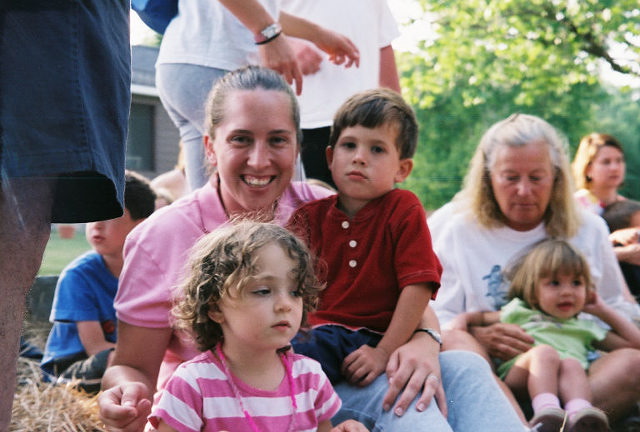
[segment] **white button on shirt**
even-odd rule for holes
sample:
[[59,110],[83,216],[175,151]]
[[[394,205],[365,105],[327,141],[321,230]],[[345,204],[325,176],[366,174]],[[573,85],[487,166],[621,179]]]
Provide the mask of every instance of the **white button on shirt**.
[[349,266],[352,268],[356,267],[357,263],[357,261],[355,260],[350,260],[349,262]]
[[350,225],[348,221],[343,221],[341,224],[342,228],[344,229],[348,229]]
[[357,245],[357,241],[355,240],[350,240],[349,243],[348,243],[351,248],[355,248]]

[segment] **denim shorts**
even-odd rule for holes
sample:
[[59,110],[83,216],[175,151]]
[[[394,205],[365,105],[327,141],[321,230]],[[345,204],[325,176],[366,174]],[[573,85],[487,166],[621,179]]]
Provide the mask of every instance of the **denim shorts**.
[[53,214],[53,222],[79,222],[117,217],[122,214],[123,204],[125,147],[131,98],[130,89],[129,0],[4,0],[0,5],[0,180],[7,183],[13,178],[52,178],[56,180]]
[[305,332],[300,332],[292,341],[292,345],[295,352],[309,357],[318,361],[332,384],[336,384],[344,380],[341,370],[344,359],[351,353],[365,344],[375,348],[383,336],[365,329],[354,331],[341,326],[328,324],[322,325]]

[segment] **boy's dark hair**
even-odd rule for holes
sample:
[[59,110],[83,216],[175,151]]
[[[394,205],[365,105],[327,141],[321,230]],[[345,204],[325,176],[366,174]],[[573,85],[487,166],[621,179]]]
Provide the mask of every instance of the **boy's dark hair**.
[[396,145],[402,159],[412,158],[416,151],[418,136],[418,124],[413,109],[404,100],[401,95],[391,89],[379,88],[357,93],[349,98],[338,110],[334,117],[329,143],[330,148],[335,145],[344,129],[358,125],[368,128],[375,128],[385,124],[393,124],[397,126],[398,132]]
[[155,203],[156,195],[150,185],[149,179],[133,171],[125,170],[125,183],[124,200],[125,206],[133,220],[138,220],[146,218],[152,214],[155,208]]
[[609,228],[610,232],[625,228],[630,228],[631,218],[633,214],[640,211],[640,201],[628,199],[629,200],[617,201],[605,207],[602,217],[606,222]]

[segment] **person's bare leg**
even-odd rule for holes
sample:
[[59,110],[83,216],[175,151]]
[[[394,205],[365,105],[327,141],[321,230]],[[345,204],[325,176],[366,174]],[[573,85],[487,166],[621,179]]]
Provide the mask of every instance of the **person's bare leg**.
[[[445,330],[443,333],[443,351],[456,350],[472,351],[482,356],[489,364],[493,371],[493,365],[488,353],[480,343],[469,333],[459,330]],[[526,418],[516,398],[510,388],[498,376],[494,374],[494,378],[512,406],[514,410],[523,423],[527,424]]]
[[592,404],[607,413],[611,421],[617,420],[628,414],[640,399],[640,350],[627,348],[613,351],[593,362],[589,370],[589,381],[593,397]]
[[542,393],[558,394],[558,372],[560,368],[560,360],[559,355],[556,350],[547,345],[539,345],[524,353],[519,357],[504,379],[505,384],[517,394],[521,394],[528,393],[531,399]]
[[587,374],[578,360],[571,358],[566,358],[561,361],[560,367],[559,386],[559,393],[561,401],[565,404],[569,401],[577,398],[586,400],[592,403],[592,393]]
[[10,423],[14,391],[16,384],[16,364],[24,315],[26,295],[40,267],[43,253],[49,237],[53,188],[51,179],[10,179],[0,179],[0,390],[0,431],[7,431]]

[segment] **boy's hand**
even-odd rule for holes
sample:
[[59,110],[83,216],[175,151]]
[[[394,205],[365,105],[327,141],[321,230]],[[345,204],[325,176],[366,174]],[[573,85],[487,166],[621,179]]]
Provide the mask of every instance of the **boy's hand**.
[[389,354],[383,348],[373,348],[367,345],[363,345],[355,351],[350,354],[344,359],[342,367],[342,373],[349,383],[363,387],[369,385],[376,378],[385,371],[386,366],[389,359]]

